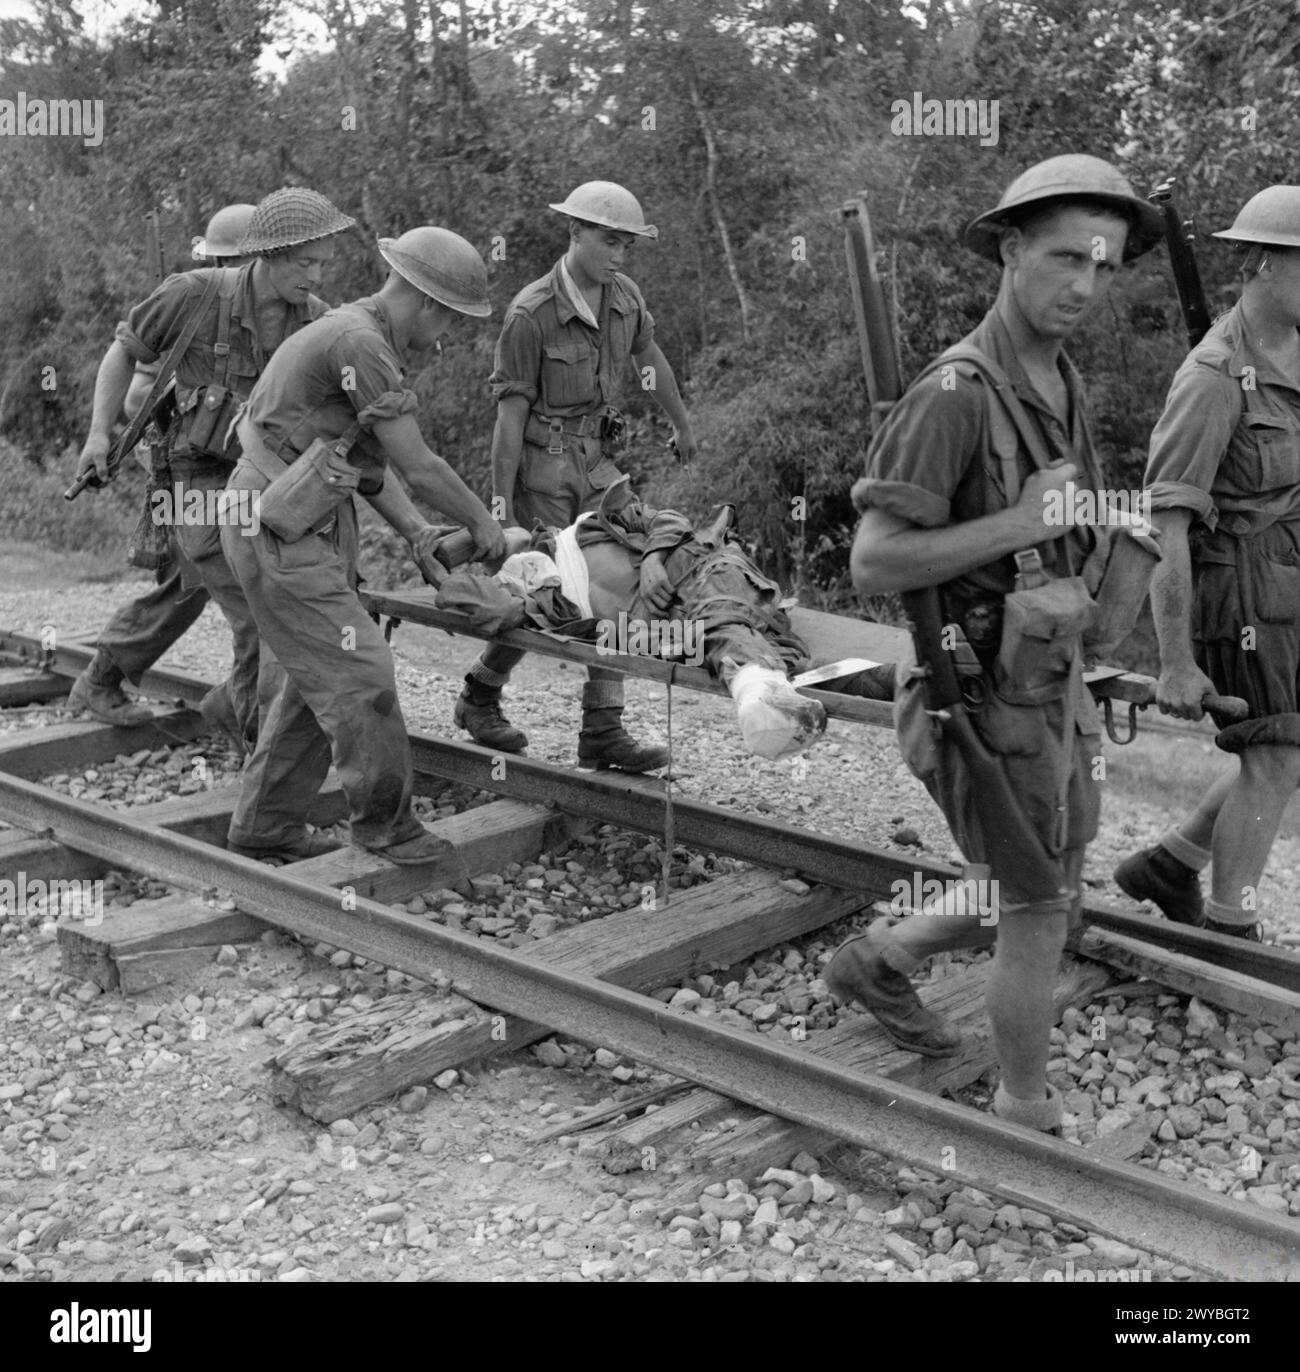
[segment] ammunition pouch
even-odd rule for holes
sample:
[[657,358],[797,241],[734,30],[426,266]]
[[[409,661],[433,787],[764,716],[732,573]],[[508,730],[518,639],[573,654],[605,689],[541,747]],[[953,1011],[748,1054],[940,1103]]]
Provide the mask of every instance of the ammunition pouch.
[[194,456],[224,461],[233,465],[241,455],[238,439],[231,429],[243,402],[239,395],[223,386],[209,385],[195,390],[181,407],[179,437]]
[[[321,532],[332,523],[337,508],[357,490],[359,473],[347,460],[343,440],[328,443],[318,438],[301,454],[272,479],[260,496],[260,521],[285,543],[296,542],[309,533]],[[262,471],[261,463],[255,458],[253,463]]]
[[1068,688],[1071,666],[1079,649],[1080,638],[1093,622],[1097,608],[1080,576],[1048,580],[1037,586],[1021,586],[1022,577],[1017,577],[1017,589],[1004,597],[1001,641],[997,661],[997,692],[1008,704],[1033,705],[1062,697]]

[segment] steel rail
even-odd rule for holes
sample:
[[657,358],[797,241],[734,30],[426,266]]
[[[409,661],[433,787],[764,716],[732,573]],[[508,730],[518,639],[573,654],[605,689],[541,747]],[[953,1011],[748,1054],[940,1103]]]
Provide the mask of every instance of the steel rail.
[[907,1086],[843,1068],[809,1053],[691,1015],[674,1013],[658,1001],[428,923],[361,897],[352,898],[173,832],[152,829],[121,811],[107,811],[18,778],[0,776],[0,814],[6,821],[181,886],[229,890],[239,908],[311,941],[324,941],[425,980],[442,972],[465,997],[627,1055],[761,1109],[834,1134],[858,1146],[880,1152],[1224,1279],[1250,1281],[1300,1279],[1300,1223],[1001,1121]]
[[[897,881],[955,880],[960,874],[957,868],[920,855],[906,856],[674,795],[675,838],[683,844],[740,858],[768,868],[791,869],[813,881],[886,899]],[[665,802],[661,786],[653,780],[614,773],[585,773],[515,755],[505,758],[472,744],[415,731],[410,734],[416,771],[510,797],[647,833],[662,834],[665,826]],[[1300,955],[1281,949],[1131,913],[1102,904],[1088,904],[1083,911],[1084,925],[1111,929],[1293,991],[1300,991]],[[46,654],[36,637],[0,631],[0,654],[76,676],[93,657],[93,649],[65,642]],[[143,693],[196,707],[212,684],[191,674],[151,669],[144,674],[140,687]]]

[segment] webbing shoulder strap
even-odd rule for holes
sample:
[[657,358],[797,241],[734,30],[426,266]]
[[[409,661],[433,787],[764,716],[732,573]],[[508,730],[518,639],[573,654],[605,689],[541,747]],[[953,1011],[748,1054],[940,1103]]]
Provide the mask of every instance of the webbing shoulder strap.
[[218,370],[213,379],[214,384],[224,389],[228,387],[230,360],[230,336],[234,298],[240,268],[218,268],[219,311],[217,336],[214,346],[214,353],[218,363]]
[[181,332],[162,361],[149,394],[115,447],[124,456],[137,444],[174,376],[177,366],[192,342],[218,288],[218,282],[209,277],[199,302],[188,316]]
[[1046,469],[1052,465],[1040,434],[1002,369],[984,352],[972,344],[958,343],[936,358],[921,375],[926,375],[947,365],[968,363],[986,384],[991,398],[996,402],[989,410],[990,430],[1002,467],[1008,505],[1014,504],[1020,493],[1020,476],[1010,444],[996,441],[1008,420],[1021,445],[1037,468]]
[[612,295],[615,283],[611,281],[603,287],[598,326],[598,381],[601,404],[609,404],[613,391],[613,372],[612,349],[610,344],[609,327],[612,304]]
[[[946,366],[966,364],[984,381],[990,403],[987,409],[990,431],[990,445],[999,459],[1007,505],[1015,505],[1022,491],[1017,456],[1022,447],[1038,470],[1045,470],[1053,465],[1040,434],[1004,372],[987,354],[973,344],[961,341],[948,349],[925,368],[916,381]],[[1073,557],[1067,540],[1064,549],[1064,558],[1067,570],[1073,570]]]

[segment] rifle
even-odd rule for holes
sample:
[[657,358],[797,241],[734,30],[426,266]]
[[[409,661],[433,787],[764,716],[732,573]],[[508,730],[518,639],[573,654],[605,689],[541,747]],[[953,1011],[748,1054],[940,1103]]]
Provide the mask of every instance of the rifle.
[[1174,198],[1174,178],[1167,178],[1151,192],[1148,199],[1160,209],[1164,219],[1164,232],[1180,305],[1188,335],[1189,347],[1196,347],[1211,325],[1210,313],[1194,252],[1195,232],[1193,218],[1182,219]]
[[145,215],[146,231],[146,261],[155,285],[161,284],[166,276],[165,263],[161,233],[159,212],[156,208]]
[[[1018,870],[1024,881],[1023,895],[1033,900],[1056,897],[1061,891],[1061,869],[1026,816],[1017,796],[1013,793],[998,758],[988,749],[974,729],[951,654],[944,645],[944,625],[937,586],[900,593],[909,623],[918,667],[924,679],[926,712],[956,745],[987,805],[987,813],[1000,816],[1000,822],[985,831],[990,863]],[[883,291],[875,265],[865,198],[859,195],[842,206],[848,265],[867,387],[872,402],[873,422],[881,421],[903,392],[901,373]]]
[[[149,395],[125,431],[113,442],[107,457],[107,481],[111,482],[144,433],[163,399],[179,361],[193,340],[204,316],[218,293],[220,273],[214,273],[210,278],[197,305],[186,322],[182,331],[163,360]],[[93,468],[74,482],[63,494],[65,500],[72,501],[87,487],[98,488],[103,485]]]

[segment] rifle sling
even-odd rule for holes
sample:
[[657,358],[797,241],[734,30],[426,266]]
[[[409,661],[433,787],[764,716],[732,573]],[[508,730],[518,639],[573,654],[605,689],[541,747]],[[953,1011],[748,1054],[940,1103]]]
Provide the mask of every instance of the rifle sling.
[[[213,272],[206,284],[199,302],[187,319],[184,328],[166,355],[146,400],[115,445],[110,457],[110,468],[119,465],[124,457],[136,446],[163,396],[181,358],[192,342],[200,324],[218,290],[221,272]],[[111,461],[115,455],[118,461]]]

